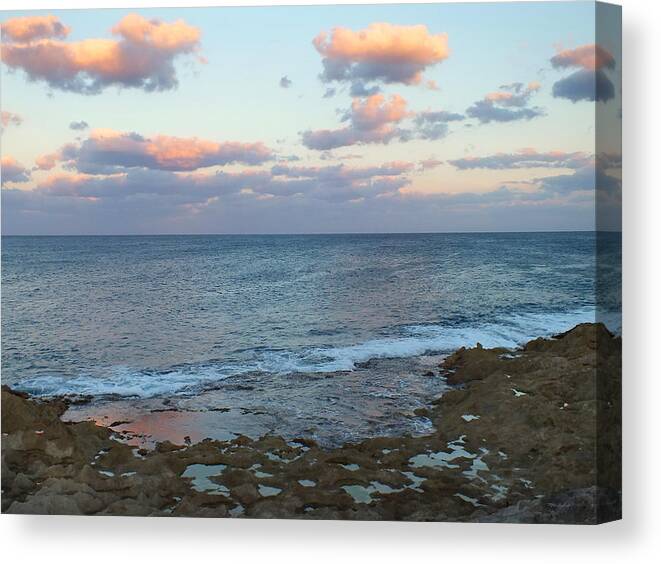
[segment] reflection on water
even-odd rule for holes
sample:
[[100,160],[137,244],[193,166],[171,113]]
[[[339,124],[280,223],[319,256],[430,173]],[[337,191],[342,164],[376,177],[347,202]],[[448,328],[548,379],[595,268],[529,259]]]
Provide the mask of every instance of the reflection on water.
[[408,434],[423,435],[431,430],[429,420],[413,412],[448,389],[445,380],[438,375],[438,370],[430,376],[429,367],[437,368],[440,358],[386,359],[372,362],[353,372],[334,373],[330,376],[308,375],[282,375],[265,382],[260,374],[241,377],[241,386],[228,385],[196,396],[170,399],[122,400],[71,406],[64,418],[71,420],[91,419],[127,436],[123,438],[133,445],[150,446],[157,442],[168,440],[176,444],[201,441],[205,438],[228,440],[240,434],[256,438],[268,433],[274,433],[291,439],[303,436],[312,437],[324,445],[337,445],[371,436]]

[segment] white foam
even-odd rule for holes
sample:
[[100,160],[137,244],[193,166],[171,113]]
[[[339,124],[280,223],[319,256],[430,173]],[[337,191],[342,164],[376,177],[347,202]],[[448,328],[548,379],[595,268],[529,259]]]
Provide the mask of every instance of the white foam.
[[586,308],[568,313],[530,314],[519,314],[510,316],[497,323],[490,323],[474,327],[451,327],[440,325],[408,326],[403,329],[405,336],[371,340],[361,344],[324,350],[318,349],[312,353],[329,359],[317,364],[311,371],[325,371],[354,370],[356,363],[376,358],[402,358],[421,355],[427,353],[445,353],[453,351],[463,346],[471,347],[479,343],[488,348],[500,347],[515,348],[536,337],[548,336],[565,331],[582,322],[595,322],[595,308]]
[[[202,389],[214,386],[226,378],[250,372],[281,374],[313,372],[318,373],[354,370],[359,363],[378,358],[403,358],[432,353],[449,353],[463,346],[470,347],[479,343],[488,348],[498,347],[515,348],[533,338],[552,335],[570,329],[581,322],[595,322],[595,308],[587,308],[567,313],[530,313],[510,315],[494,322],[472,327],[457,327],[438,325],[414,325],[401,328],[397,334],[390,337],[375,339],[349,346],[329,348],[311,348],[300,351],[259,351],[255,353],[255,359],[240,365],[218,363],[193,365],[160,372],[137,370],[126,367],[113,367],[103,375],[82,374],[74,377],[63,377],[55,375],[42,375],[21,382],[17,387],[30,393],[43,396],[68,395],[114,396],[148,398],[165,395],[193,393]],[[613,332],[620,332],[619,317],[604,318]]]
[[17,387],[34,395],[47,396],[71,395],[84,396],[115,396],[148,398],[191,391],[205,385],[217,382],[230,376],[212,368],[197,367],[185,370],[176,370],[161,372],[136,371],[124,366],[109,368],[106,376],[83,374],[73,377],[62,377],[54,375],[43,375],[23,381]]

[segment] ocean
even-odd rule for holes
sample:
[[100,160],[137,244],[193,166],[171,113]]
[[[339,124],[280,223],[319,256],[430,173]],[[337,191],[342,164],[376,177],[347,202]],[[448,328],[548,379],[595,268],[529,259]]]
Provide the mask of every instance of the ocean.
[[[80,394],[107,400],[121,398],[189,397],[247,379],[260,382],[267,395],[270,382],[301,381],[301,376],[354,370],[359,364],[376,359],[397,359],[449,353],[459,347],[475,345],[515,347],[537,336],[554,334],[596,317],[596,272],[606,271],[612,280],[619,278],[621,235],[603,234],[599,270],[595,258],[596,235],[592,232],[554,233],[409,234],[252,236],[135,236],[2,237],[2,383],[38,395]],[[598,307],[611,311],[611,330],[618,331],[619,291],[600,288],[604,297]]]

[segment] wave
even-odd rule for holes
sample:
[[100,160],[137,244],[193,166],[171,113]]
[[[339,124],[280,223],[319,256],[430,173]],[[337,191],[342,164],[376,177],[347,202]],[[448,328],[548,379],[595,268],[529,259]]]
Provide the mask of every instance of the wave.
[[[345,347],[309,348],[294,351],[270,350],[254,350],[254,359],[241,364],[217,362],[187,365],[163,371],[137,370],[127,367],[114,367],[107,370],[103,376],[84,374],[72,377],[44,375],[21,381],[16,387],[37,396],[74,395],[78,396],[151,398],[166,395],[185,395],[216,387],[225,379],[247,373],[260,373],[284,375],[294,373],[320,373],[355,370],[357,364],[379,358],[403,358],[429,354],[447,354],[461,347],[475,346],[478,342],[488,348],[498,347],[515,348],[536,337],[553,335],[571,328],[580,323],[595,321],[596,312],[593,307],[564,313],[521,313],[507,316],[497,321],[471,326],[411,325],[399,328],[396,334]],[[620,319],[615,313],[603,319],[613,332],[620,333]]]

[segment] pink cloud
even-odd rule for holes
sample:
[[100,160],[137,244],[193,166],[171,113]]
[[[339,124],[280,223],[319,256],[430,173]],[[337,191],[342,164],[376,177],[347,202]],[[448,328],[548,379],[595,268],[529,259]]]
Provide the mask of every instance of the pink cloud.
[[8,20],[1,25],[2,37],[5,40],[17,42],[30,42],[37,39],[52,38],[64,38],[70,33],[70,28],[62,24],[56,16],[52,15],[46,16],[32,16],[13,18]]
[[341,27],[334,28],[330,34],[322,32],[314,38],[313,43],[318,52],[323,56],[324,71],[321,78],[326,82],[335,81],[367,82],[378,80],[388,83],[419,84],[426,69],[446,59],[450,55],[447,33],[431,34],[425,25],[404,26],[387,23],[372,23],[365,29],[357,31]]
[[25,182],[29,180],[30,174],[28,170],[13,157],[5,154],[0,160],[0,175],[2,179],[2,184],[3,186],[8,182]]
[[85,183],[94,179],[94,176],[86,174],[74,172],[57,172],[48,176],[38,185],[37,189],[45,192],[49,192],[55,195],[69,195],[74,196],[78,194],[77,187],[83,187]]
[[610,68],[614,68],[615,64],[615,60],[612,54],[608,50],[601,46],[596,44],[590,44],[572,49],[560,50],[551,60],[552,65],[556,68],[563,68],[574,67],[592,71],[599,70],[605,67]]
[[613,55],[601,45],[590,44],[573,49],[561,50],[551,59],[551,63],[554,68],[578,68],[575,72],[557,81],[553,86],[552,92],[555,97],[568,99],[574,103],[581,101],[598,102],[605,103],[614,98],[616,93],[615,85],[604,70],[613,70],[616,65]]
[[[402,96],[395,94],[388,99],[382,94],[377,93],[364,98],[354,98],[350,109],[344,113],[342,121],[350,123],[346,127],[335,129],[309,130],[302,133],[303,144],[310,149],[324,151],[346,146],[376,143],[386,144],[393,140],[408,141],[414,139],[437,140],[446,136],[449,131],[448,122],[461,121],[465,119],[464,115],[447,111],[429,111],[417,112],[409,111],[407,102]],[[413,120],[413,126],[401,127],[399,123],[410,118]]]
[[153,198],[148,201],[172,202],[177,206],[195,205],[213,198],[253,198],[257,200],[290,197],[340,202],[364,198],[373,198],[393,194],[410,183],[407,174],[415,169],[414,162],[396,161],[373,166],[355,168],[342,165],[315,167],[276,165],[269,170],[251,170],[215,173],[207,171],[185,172],[175,172],[156,170],[130,169],[117,173],[93,175],[79,172],[54,172],[37,184],[30,194],[35,195],[80,201],[129,201],[133,204],[137,195],[144,204],[146,198]]
[[137,14],[128,14],[112,28],[112,33],[121,36],[126,40],[138,44],[152,46],[165,51],[178,52],[176,51],[193,49],[199,42],[201,33],[198,29],[187,24],[182,20],[178,20],[172,23],[164,23],[157,20],[149,20]]
[[528,120],[545,115],[545,111],[539,107],[529,107],[532,96],[541,89],[541,84],[535,80],[526,85],[521,82],[517,82],[500,86],[497,91],[487,93],[483,99],[477,101],[465,111],[468,116],[478,119],[481,123],[500,122],[509,122],[523,120]]
[[538,81],[533,81],[526,86],[522,83],[516,83],[504,85],[497,91],[489,93],[485,96],[485,101],[504,106],[522,107],[526,106],[532,95],[541,89],[541,85]]
[[396,123],[411,115],[407,110],[407,102],[402,96],[395,94],[388,100],[381,94],[376,94],[364,99],[355,98],[352,102],[350,118],[353,125],[359,129],[376,129],[392,123]]
[[407,108],[407,103],[405,99],[396,94],[387,99],[381,94],[375,94],[364,99],[353,99],[350,111],[345,114],[344,121],[351,121],[349,126],[333,130],[311,130],[303,133],[303,143],[309,148],[319,150],[327,150],[339,147],[371,143],[386,143],[398,136],[399,132],[395,125],[402,120],[413,115]]
[[488,100],[496,102],[507,101],[511,100],[513,97],[515,95],[511,92],[496,91],[498,92],[492,92],[487,94],[485,98]]
[[206,167],[236,163],[251,165],[260,164],[273,158],[273,151],[261,142],[247,143],[230,141],[226,142],[218,142],[196,138],[184,138],[162,135],[147,138],[136,133],[122,132],[106,129],[91,130],[90,136],[78,145],[70,144],[66,145],[53,155],[45,155],[38,159],[37,166],[46,169],[51,168],[55,161],[64,161],[66,167],[93,174],[131,168],[146,168],[158,170],[181,171],[190,171]]
[[37,157],[35,161],[35,168],[39,170],[50,170],[55,167],[57,163],[61,158],[61,153],[57,152],[43,155]]
[[200,30],[180,20],[172,23],[150,20],[135,14],[128,14],[111,30],[118,38],[87,39],[75,42],[67,42],[37,35],[23,41],[4,44],[2,48],[2,61],[11,68],[24,70],[30,80],[43,80],[52,88],[87,94],[96,94],[109,86],[137,88],[149,91],[174,89],[178,83],[173,60],[180,55],[195,54],[199,52]]

